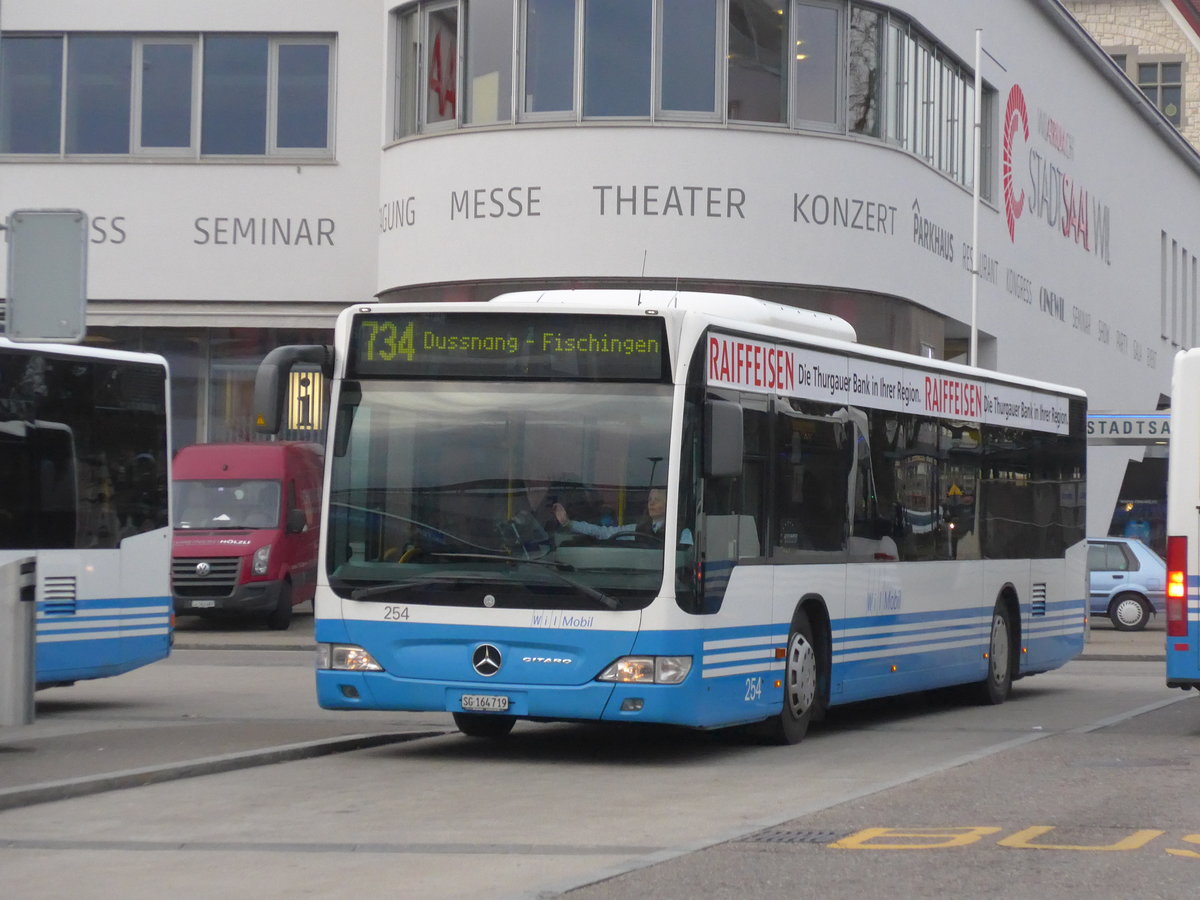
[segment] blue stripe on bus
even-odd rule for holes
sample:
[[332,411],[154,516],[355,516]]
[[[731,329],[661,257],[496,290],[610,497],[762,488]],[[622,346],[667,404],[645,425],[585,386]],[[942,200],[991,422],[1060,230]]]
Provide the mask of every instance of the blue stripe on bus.
[[[167,656],[170,650],[173,605],[170,596],[129,599],[76,600],[65,613],[60,602],[52,601],[38,602],[36,622],[36,680],[39,685],[62,683],[121,674]],[[119,644],[119,653],[112,649]]]

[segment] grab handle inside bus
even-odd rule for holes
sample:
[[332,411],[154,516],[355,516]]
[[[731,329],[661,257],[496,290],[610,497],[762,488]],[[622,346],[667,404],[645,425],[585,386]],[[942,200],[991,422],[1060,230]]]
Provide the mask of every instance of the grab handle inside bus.
[[738,403],[712,398],[705,401],[704,422],[704,476],[712,478],[735,477],[741,474],[743,466],[743,409]]
[[255,429],[260,433],[277,434],[281,425],[289,374],[297,362],[319,365],[326,378],[332,375],[333,347],[325,345],[286,345],[274,349],[267,354],[259,365],[255,379],[253,417]]

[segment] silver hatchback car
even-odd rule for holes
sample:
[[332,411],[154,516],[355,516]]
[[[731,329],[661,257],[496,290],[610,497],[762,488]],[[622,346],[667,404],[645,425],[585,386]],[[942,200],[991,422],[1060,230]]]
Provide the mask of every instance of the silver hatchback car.
[[1090,589],[1090,614],[1107,616],[1118,630],[1133,631],[1144,629],[1151,616],[1164,611],[1166,566],[1164,560],[1139,540],[1130,537],[1088,538],[1088,562]]

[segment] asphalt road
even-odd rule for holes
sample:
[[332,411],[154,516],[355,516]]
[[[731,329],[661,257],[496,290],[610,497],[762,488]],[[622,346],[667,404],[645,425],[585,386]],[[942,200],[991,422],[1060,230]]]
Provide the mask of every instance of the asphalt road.
[[[363,896],[434,897],[777,897],[918,897],[993,892],[1012,897],[1193,897],[1200,826],[1192,813],[1200,719],[1197,699],[1163,687],[1160,631],[1128,635],[1097,626],[1085,660],[1018,684],[1014,700],[998,708],[967,707],[938,694],[844,708],[796,748],[761,747],[731,735],[521,723],[505,743],[476,742],[454,733],[448,714],[322,713],[311,701],[311,618],[300,617],[290,632],[181,626],[173,658],[124,676],[39,694],[36,725],[0,732],[0,872],[16,898]],[[347,753],[356,739],[380,743]]]

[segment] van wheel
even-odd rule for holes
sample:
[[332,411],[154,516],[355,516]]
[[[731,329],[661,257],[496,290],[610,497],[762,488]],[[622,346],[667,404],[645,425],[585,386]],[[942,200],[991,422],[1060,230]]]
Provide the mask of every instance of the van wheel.
[[273,630],[287,630],[291,624],[293,610],[292,601],[292,585],[286,581],[281,588],[276,608],[271,612],[267,614],[266,621],[267,626]]

